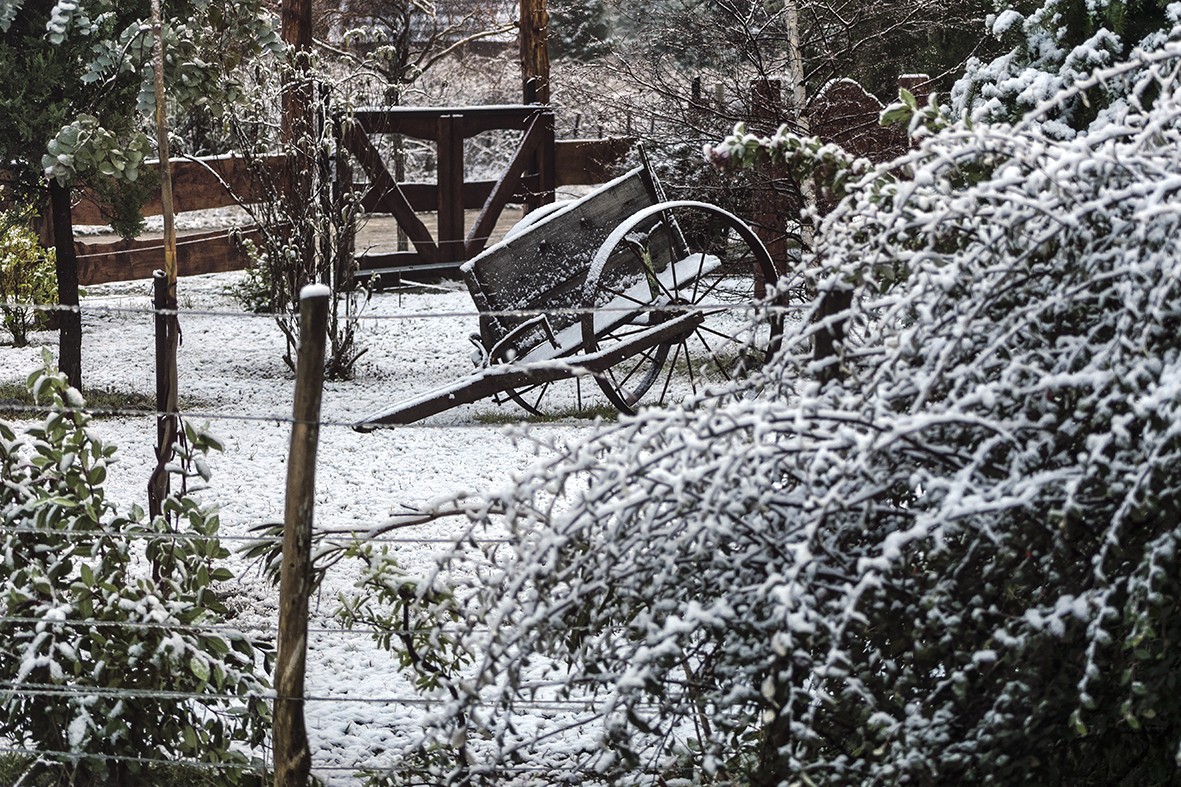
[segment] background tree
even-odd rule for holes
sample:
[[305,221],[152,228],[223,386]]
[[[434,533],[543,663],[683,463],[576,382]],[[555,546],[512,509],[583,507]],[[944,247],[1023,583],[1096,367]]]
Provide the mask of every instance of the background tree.
[[[694,195],[725,206],[758,224],[757,213],[800,215],[800,206],[808,202],[799,185],[787,180],[766,184],[767,173],[720,174],[703,168],[700,151],[742,122],[769,134],[784,122],[801,131],[822,88],[835,78],[854,78],[888,101],[897,96],[899,74],[931,72],[935,90],[949,86],[964,61],[986,37],[982,23],[988,0],[952,4],[913,0],[887,4],[857,0],[796,0],[772,3],[750,0],[662,0],[647,4],[634,0],[608,0],[611,54],[596,63],[555,62],[554,97],[560,120],[578,117],[586,125],[643,139],[672,195]],[[774,206],[752,204],[751,196],[758,191],[781,192]],[[793,9],[802,68],[793,68]],[[801,224],[794,244],[806,243]],[[773,234],[783,232],[777,222],[767,230]]]
[[[132,236],[140,228],[139,211],[151,188],[138,177],[149,143],[138,127],[151,116],[154,92],[151,79],[149,3],[99,0],[27,6],[19,0],[5,0],[0,3],[0,76],[9,87],[0,98],[0,160],[11,163],[15,199],[26,206],[40,206],[48,179],[61,311],[58,363],[75,387],[81,387],[81,317],[78,311],[78,282],[70,212],[72,187],[85,184],[109,202],[115,229]],[[179,106],[203,105],[216,115],[235,100],[238,82],[232,76],[245,55],[278,43],[269,19],[259,2],[191,2],[172,7],[166,30],[168,96]]]
[[[1070,87],[1089,78],[1093,73],[1125,58],[1137,46],[1154,49],[1178,20],[1178,7],[1166,0],[1104,0],[1046,0],[1042,2],[1008,2],[1000,4],[1002,10],[990,17],[990,32],[1004,52],[993,60],[973,59],[953,92],[955,108],[983,121],[1015,121],[1046,100],[1069,91]],[[1120,96],[1108,92],[1116,86],[1096,82],[1090,94],[1071,93],[1070,102],[1063,102],[1057,112],[1043,113],[1041,122],[1046,132],[1066,139],[1091,124]]]
[[355,65],[357,60],[375,72],[383,86],[382,100],[393,105],[403,104],[406,89],[439,62],[484,39],[507,34],[515,29],[515,5],[501,0],[445,0],[430,4],[407,0],[381,0],[377,2],[353,3],[346,0],[322,0],[314,5],[316,38],[323,42],[341,42]]

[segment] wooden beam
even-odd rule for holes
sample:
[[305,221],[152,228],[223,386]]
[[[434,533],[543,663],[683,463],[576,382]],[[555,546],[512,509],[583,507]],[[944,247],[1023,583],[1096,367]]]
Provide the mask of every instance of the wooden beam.
[[[76,244],[79,282],[84,285],[151,278],[155,270],[159,268],[164,246],[162,238],[147,240],[121,241],[99,245]],[[177,245],[177,274],[183,276],[240,270],[248,267],[250,260],[230,231],[219,231],[178,238]],[[242,230],[243,237],[257,240],[261,233],[256,227]]]
[[[279,184],[285,159],[282,155],[272,155],[264,157],[263,164],[268,176],[260,183],[245,160],[235,156],[222,156],[193,159],[173,159],[171,163],[175,208],[177,213],[231,206],[261,201],[272,197],[274,184]],[[92,193],[83,188],[79,201],[73,208],[73,220],[75,225],[104,225],[108,223]],[[162,205],[159,196],[154,195],[143,208],[144,216],[161,215]],[[145,168],[158,171],[159,161],[145,163]]]
[[537,110],[537,106],[519,105],[503,105],[480,107],[438,107],[432,108],[398,107],[386,109],[358,109],[351,119],[368,134],[400,134],[420,139],[437,141],[438,119],[441,115],[463,115],[466,133],[470,135],[500,129],[524,128]]
[[464,261],[464,215],[462,201],[464,169],[462,116],[442,115],[438,119],[438,131],[437,170],[438,190],[437,243],[439,251],[438,262]]
[[545,0],[520,0],[519,38],[520,52],[520,60],[523,88],[523,104],[550,104],[550,69],[548,49],[548,31],[549,17]]

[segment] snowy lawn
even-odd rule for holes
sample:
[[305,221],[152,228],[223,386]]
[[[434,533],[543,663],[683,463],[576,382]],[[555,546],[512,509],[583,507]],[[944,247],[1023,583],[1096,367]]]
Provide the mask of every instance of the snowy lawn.
[[[462,284],[445,282],[434,288],[374,295],[364,312],[361,339],[367,350],[352,381],[326,383],[316,484],[316,528],[366,530],[403,506],[467,490],[502,486],[546,452],[536,440],[561,444],[589,432],[591,422],[576,420],[532,426],[527,440],[519,427],[500,424],[521,414],[514,406],[486,402],[455,409],[420,425],[359,434],[349,424],[396,401],[471,373],[469,334],[478,329],[474,308]],[[194,423],[209,423],[211,431],[225,442],[225,452],[211,456],[212,482],[198,497],[220,507],[226,545],[236,550],[258,524],[281,521],[294,380],[283,361],[283,338],[270,317],[245,314],[225,291],[237,274],[182,278],[177,289],[181,308],[180,389],[182,408]],[[307,686],[308,718],[315,773],[330,784],[350,784],[357,768],[381,766],[421,730],[422,705],[390,656],[379,650],[365,632],[344,632],[331,616],[338,591],[349,591],[356,576],[351,565],[341,564],[328,574],[321,596],[312,600],[312,638]],[[154,394],[153,343],[149,281],[89,287],[84,302],[83,377],[88,388]],[[101,437],[119,447],[120,460],[107,480],[108,497],[125,510],[136,503],[146,507],[146,486],[154,463],[155,423],[151,416],[126,415],[99,418],[92,425]],[[242,629],[273,640],[277,621],[277,590],[252,565],[235,555],[239,584],[229,590]],[[407,567],[427,566],[429,554],[454,534],[446,522],[396,533],[390,547]],[[32,333],[32,347],[0,346],[0,383],[16,383],[40,366],[42,345],[56,351],[56,333]]]

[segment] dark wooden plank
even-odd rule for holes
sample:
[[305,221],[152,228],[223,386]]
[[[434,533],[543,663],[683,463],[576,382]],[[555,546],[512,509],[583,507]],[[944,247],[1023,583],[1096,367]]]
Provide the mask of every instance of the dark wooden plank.
[[366,133],[400,134],[426,140],[437,140],[437,120],[440,115],[452,115],[465,117],[465,131],[470,135],[498,129],[524,129],[533,115],[541,112],[553,114],[548,107],[521,105],[502,105],[504,106],[419,108],[403,107],[383,109],[363,109],[355,111],[353,118]]
[[[79,282],[85,285],[150,278],[155,270],[163,267],[164,249],[162,240],[148,241],[121,241],[95,249],[83,246],[88,252],[78,254]],[[249,258],[231,232],[224,232],[179,238],[177,245],[177,275],[184,276],[241,270],[250,264]],[[256,227],[241,231],[243,237],[257,240],[261,233]]]
[[[281,154],[262,158],[263,182],[259,182],[245,160],[236,156],[207,157],[196,159],[172,159],[172,172],[175,209],[177,213],[238,205],[239,201],[248,203],[271,198],[274,193],[274,185],[280,182],[285,159]],[[103,225],[108,223],[94,197],[84,190],[72,213],[74,223],[80,225]],[[159,195],[155,195],[143,208],[144,215],[160,215],[162,209]],[[149,161],[144,166],[149,169],[159,169],[159,162]]]
[[[526,132],[510,164],[486,199],[474,224],[466,239],[466,252],[469,259],[479,253],[486,245],[488,238],[507,202],[516,191],[526,168],[535,157],[547,138],[545,126],[540,116],[536,116]],[[552,138],[552,128],[550,132],[549,138]]]
[[538,177],[537,191],[530,194],[525,203],[530,211],[553,201],[556,188],[555,166],[554,129],[554,118],[553,113],[541,115],[539,121],[548,143],[540,146],[536,153],[534,171]]
[[464,169],[462,116],[445,114],[438,117],[437,180],[438,184],[437,225],[437,242],[439,251],[438,262],[467,260],[464,250],[464,215],[461,195],[463,186]]

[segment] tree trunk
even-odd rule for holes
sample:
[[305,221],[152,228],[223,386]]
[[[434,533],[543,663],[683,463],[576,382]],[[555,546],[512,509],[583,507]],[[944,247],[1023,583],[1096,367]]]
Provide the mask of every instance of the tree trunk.
[[520,0],[519,37],[520,60],[523,84],[523,103],[527,104],[538,103],[547,105],[550,101],[550,69],[548,49],[548,27],[549,17],[545,0]]
[[71,386],[82,390],[81,344],[82,340],[81,317],[79,310],[79,286],[77,260],[74,248],[70,188],[62,185],[55,179],[50,179],[50,198],[56,259],[58,302],[64,308],[59,311],[59,344],[58,367],[66,376]]

